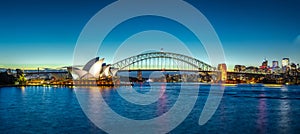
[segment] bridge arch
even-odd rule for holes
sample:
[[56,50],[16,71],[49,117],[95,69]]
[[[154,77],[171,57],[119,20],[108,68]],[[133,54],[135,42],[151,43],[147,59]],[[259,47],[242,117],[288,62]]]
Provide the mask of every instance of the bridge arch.
[[116,68],[119,70],[129,70],[133,69],[150,70],[163,70],[161,69],[170,70],[184,70],[205,71],[214,71],[215,69],[214,67],[199,60],[192,57],[180,54],[168,52],[151,52],[149,53],[143,53],[138,55],[132,56],[112,64],[112,67]]

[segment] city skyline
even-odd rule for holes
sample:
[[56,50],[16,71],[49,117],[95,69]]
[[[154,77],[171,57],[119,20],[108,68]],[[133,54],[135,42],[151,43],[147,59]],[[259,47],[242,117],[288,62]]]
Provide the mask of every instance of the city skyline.
[[233,134],[278,133],[286,134],[299,132],[300,124],[300,28],[300,0],[142,0],[5,0],[0,2],[0,133],[6,134],[25,133],[33,134],[40,133],[81,133],[86,134],[119,133],[123,134],[142,133],[148,134],[165,133],[229,133]]
[[[109,0],[105,1],[46,1],[41,2],[37,1],[16,1],[3,2],[0,6],[1,15],[5,21],[0,21],[1,29],[1,36],[0,40],[1,52],[0,68],[25,68],[48,67],[59,67],[72,65],[73,51],[78,37],[83,27],[96,12],[113,2]],[[300,49],[300,18],[298,11],[300,7],[300,2],[296,1],[232,1],[228,2],[218,1],[200,1],[186,0],[205,15],[212,25],[217,33],[222,44],[225,53],[226,63],[229,69],[233,69],[234,65],[259,66],[265,58],[268,59],[270,67],[272,61],[279,61],[280,66],[282,58],[290,58],[291,63],[300,63],[300,58],[298,53]],[[143,18],[135,18],[123,23],[118,27],[120,31],[126,31],[121,33],[112,34],[111,38],[107,38],[107,46],[120,45],[122,37],[133,33],[128,31],[136,27],[136,23],[141,22],[150,28],[178,33],[182,32],[183,28],[179,28],[178,24],[171,22],[166,19],[148,16]],[[145,33],[144,36],[134,36],[132,40],[128,40],[127,44],[132,43],[132,45],[143,44],[148,45],[160,43],[167,46],[176,42],[172,37],[165,36],[155,33]],[[207,56],[200,43],[188,35],[183,37],[190,47],[198,49],[192,52],[196,58],[208,62]],[[111,53],[99,50],[99,57],[107,58],[107,63],[111,62]],[[157,25],[169,25],[166,27],[154,27]],[[113,48],[103,46],[104,50]],[[158,45],[155,49],[159,51],[161,49]],[[167,52],[171,48],[165,48]]]
[[[40,70],[47,69],[61,69],[65,68],[65,69],[71,65],[64,64],[66,65],[58,64],[45,64],[47,65],[39,64],[20,64],[18,65],[10,66],[6,66],[0,65],[0,70],[3,69],[16,69],[29,70],[33,70],[42,69]],[[263,65],[266,60],[267,62],[267,66],[265,66],[271,68],[269,69],[277,68],[277,67],[281,69],[288,66],[289,67],[293,64],[297,66],[298,69],[300,63],[298,63],[291,61],[289,61],[288,65],[287,63],[283,63],[283,60],[287,58],[284,58],[280,60],[270,60],[264,59],[264,61],[260,62],[259,62],[257,66],[253,65],[247,65],[241,64],[231,65],[228,67],[226,68],[230,71],[234,71],[235,67],[235,66],[239,66],[241,65],[247,67],[255,67],[259,68],[262,67],[262,63]],[[82,67],[85,65],[77,65],[75,67]],[[112,64],[106,62],[103,64]],[[218,66],[222,64],[224,64],[225,63],[220,63]],[[225,65],[227,65],[226,62]],[[277,63],[274,63],[275,62]]]

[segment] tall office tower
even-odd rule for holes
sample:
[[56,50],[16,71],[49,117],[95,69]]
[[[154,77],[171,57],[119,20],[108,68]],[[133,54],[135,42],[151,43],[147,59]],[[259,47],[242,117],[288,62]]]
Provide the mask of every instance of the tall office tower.
[[290,60],[289,58],[283,58],[282,61],[282,68],[287,67],[288,67],[290,63],[289,64]]
[[278,61],[272,61],[272,68],[278,68]]

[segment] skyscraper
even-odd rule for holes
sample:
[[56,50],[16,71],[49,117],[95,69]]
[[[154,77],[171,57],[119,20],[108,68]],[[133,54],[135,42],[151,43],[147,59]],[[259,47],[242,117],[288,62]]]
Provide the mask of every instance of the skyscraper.
[[279,67],[278,64],[279,66],[278,61],[272,61],[272,68],[278,68]]
[[265,60],[263,61],[261,67],[260,65],[260,70],[263,72],[267,72],[269,68],[268,65],[268,60],[267,59],[263,59]]
[[268,60],[266,59],[265,58],[262,64],[261,68],[268,68]]
[[289,64],[290,60],[289,58],[283,58],[282,61],[282,70],[284,73],[288,72],[290,63]]
[[283,58],[282,61],[282,68],[287,67],[288,67],[290,63],[289,64],[290,60],[289,58]]

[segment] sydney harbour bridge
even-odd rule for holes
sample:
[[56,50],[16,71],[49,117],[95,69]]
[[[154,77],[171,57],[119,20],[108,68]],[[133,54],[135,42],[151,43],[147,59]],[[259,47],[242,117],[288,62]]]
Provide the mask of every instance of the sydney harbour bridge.
[[44,75],[42,74],[49,75],[55,77],[62,77],[62,74],[70,72],[73,76],[74,73],[77,77],[74,79],[86,79],[95,78],[97,79],[103,77],[112,76],[116,76],[117,72],[136,71],[140,72],[145,71],[181,71],[194,72],[205,73],[204,75],[212,74],[216,74],[220,71],[214,67],[202,61],[187,55],[180,54],[169,52],[160,52],[152,52],[144,53],[129,57],[119,61],[112,64],[104,64],[104,58],[100,59],[97,57],[91,60],[81,69],[73,67],[68,67],[72,69],[71,72],[68,68],[68,72],[61,71],[57,72],[46,71],[42,72],[41,71],[35,72],[27,73],[27,76],[38,74],[39,75]]
[[[82,80],[86,83],[91,81],[88,80],[97,80],[97,82],[104,82],[108,81],[112,79],[117,79],[122,80],[128,76],[129,76],[130,80],[140,82],[149,80],[149,76],[156,73],[153,71],[158,71],[164,74],[166,78],[173,78],[169,81],[174,82],[181,82],[179,81],[188,82],[221,82],[236,83],[240,81],[259,82],[263,78],[267,77],[269,75],[266,73],[254,72],[243,72],[227,71],[226,64],[219,64],[217,68],[210,65],[200,60],[193,57],[181,54],[170,52],[156,51],[158,52],[153,52],[143,53],[120,60],[111,64],[104,64],[104,58],[100,59],[98,57],[94,58],[89,61],[81,68],[83,66],[75,66],[63,67],[68,69],[52,70],[31,70],[28,72],[24,71],[26,79],[33,80],[37,78],[40,79],[52,79],[60,81],[71,80],[77,81],[78,80]],[[133,72],[131,73],[121,73],[123,72]],[[184,81],[183,77],[188,79]]]
[[214,71],[217,69],[216,68],[195,58],[188,56],[180,54],[168,52],[151,52],[147,53],[144,53],[127,58],[112,64],[111,67],[120,70],[137,71],[135,70],[150,71],[162,70],[167,71]]

